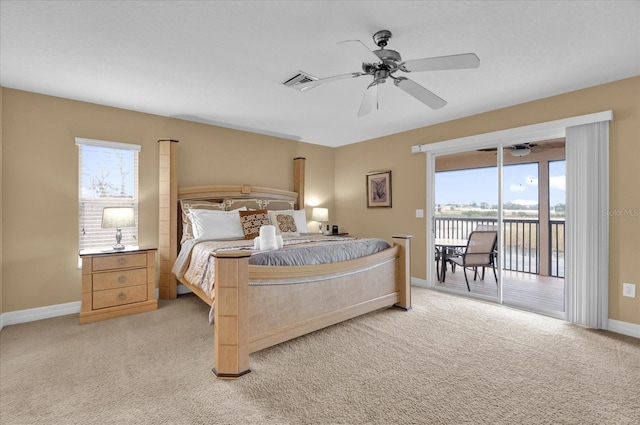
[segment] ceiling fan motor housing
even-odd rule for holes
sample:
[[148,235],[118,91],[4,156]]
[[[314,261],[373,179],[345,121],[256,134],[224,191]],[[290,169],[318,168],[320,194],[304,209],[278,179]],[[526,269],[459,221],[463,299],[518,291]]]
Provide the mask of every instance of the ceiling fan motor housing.
[[385,67],[386,67],[390,70],[396,70],[398,67],[398,65],[401,61],[401,55],[396,51],[388,49],[381,49],[379,50],[373,51],[380,59]]
[[401,61],[401,58],[399,53],[395,51],[382,49],[380,50],[372,51],[380,58],[381,62],[376,64],[367,63],[363,63],[362,66],[363,71],[368,74],[372,74],[379,70],[386,70],[390,73],[394,72],[399,69],[399,65]]
[[400,53],[394,50],[388,49],[384,49],[392,35],[390,31],[386,30],[382,30],[375,33],[373,37],[374,42],[381,49],[372,52],[380,59],[380,63],[372,64],[363,63],[363,70],[367,73],[373,74],[377,79],[380,78],[379,71],[385,71],[385,78],[398,69],[401,61],[402,61]]

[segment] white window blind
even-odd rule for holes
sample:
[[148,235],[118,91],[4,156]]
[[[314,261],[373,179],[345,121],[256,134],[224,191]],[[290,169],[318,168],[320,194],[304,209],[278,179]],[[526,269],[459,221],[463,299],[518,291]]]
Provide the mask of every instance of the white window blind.
[[88,139],[76,138],[76,144],[79,148],[79,249],[108,248],[115,244],[115,236],[116,230],[112,228],[101,228],[103,207],[123,206],[134,207],[135,227],[122,228],[122,244],[127,245],[138,245],[138,160],[140,145],[122,143]]
[[566,184],[567,188],[566,213],[567,226],[565,239],[566,247],[566,303],[567,321],[599,329],[608,329],[609,253],[609,120],[569,127],[566,130]]

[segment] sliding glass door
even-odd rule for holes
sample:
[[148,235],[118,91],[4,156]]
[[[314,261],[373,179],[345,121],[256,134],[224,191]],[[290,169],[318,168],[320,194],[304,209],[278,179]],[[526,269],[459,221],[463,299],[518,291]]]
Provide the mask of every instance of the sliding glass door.
[[[505,164],[514,160],[508,156],[514,152],[519,155],[521,148],[505,147],[502,190],[503,198],[503,232],[501,256],[502,262],[502,303],[562,318],[565,311],[565,296],[564,277],[552,272],[552,268],[558,270],[564,254],[563,244],[564,234],[564,172],[561,166],[564,162],[564,140],[555,140],[547,142],[541,141],[532,146],[524,157],[517,157],[516,164]],[[549,159],[561,159],[552,163]]]
[[[608,325],[608,216],[601,211],[609,211],[608,198],[609,181],[608,176],[609,122],[613,117],[612,110],[595,113],[439,142],[411,146],[412,153],[425,153],[426,160],[427,276],[426,287],[438,288],[437,267],[428,267],[436,257],[436,176],[436,158],[468,152],[495,151],[498,169],[498,227],[498,260],[500,265],[503,261],[501,255],[503,250],[502,161],[509,156],[502,154],[504,150],[527,139],[527,143],[566,138],[566,222],[555,217],[552,213],[565,208],[560,201],[552,211],[551,199],[539,197],[540,205],[547,205],[540,210],[551,219],[542,220],[547,233],[540,232],[537,249],[545,248],[554,256],[553,244],[558,242],[555,259],[541,253],[538,259],[540,270],[557,270],[565,275],[564,312],[552,310],[549,314],[583,325],[606,329]],[[539,182],[539,187],[550,186],[555,176],[553,160],[546,164],[552,172],[547,175],[549,182]],[[503,303],[502,276],[506,271],[500,270],[498,286],[498,302]],[[561,228],[557,226],[557,221],[562,221]],[[561,248],[560,241],[566,246]]]
[[[562,318],[565,311],[563,268],[564,246],[564,138],[556,138],[529,144],[525,150],[522,144],[488,148],[435,156],[433,228],[434,246],[434,288],[484,298]],[[496,232],[496,246],[483,251],[495,252],[489,261],[478,265],[479,254],[472,256],[474,261],[466,261],[465,251],[473,232]]]
[[[498,236],[498,177],[495,152],[471,152],[459,154],[438,156],[436,160],[435,192],[434,231],[435,256],[434,261],[437,273],[436,287],[443,290],[467,294],[471,296],[499,300],[497,259],[495,242]],[[473,245],[467,253],[469,243]],[[470,254],[474,250],[479,254]]]

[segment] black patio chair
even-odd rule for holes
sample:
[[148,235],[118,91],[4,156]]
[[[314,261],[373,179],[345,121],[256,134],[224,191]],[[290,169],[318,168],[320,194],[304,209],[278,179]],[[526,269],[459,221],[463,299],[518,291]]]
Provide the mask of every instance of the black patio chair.
[[481,280],[484,280],[486,267],[491,267],[497,284],[496,260],[497,231],[473,231],[469,236],[466,249],[459,256],[448,259],[451,262],[458,265],[463,268],[466,284],[470,292],[470,288],[467,275],[467,269],[470,268],[474,270],[474,281],[478,276],[478,267],[482,267],[482,271]]

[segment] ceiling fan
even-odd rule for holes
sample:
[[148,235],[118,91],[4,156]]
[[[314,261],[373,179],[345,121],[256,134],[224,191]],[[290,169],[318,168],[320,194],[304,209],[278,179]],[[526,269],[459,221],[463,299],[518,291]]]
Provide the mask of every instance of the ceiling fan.
[[417,59],[403,61],[399,52],[385,48],[393,35],[389,30],[380,30],[373,35],[373,41],[380,49],[372,51],[361,40],[348,40],[339,42],[338,46],[348,51],[362,61],[362,72],[356,72],[303,82],[296,84],[297,88],[304,91],[322,84],[349,78],[355,78],[366,75],[372,76],[373,80],[368,86],[361,103],[358,116],[367,115],[374,107],[378,110],[378,86],[384,83],[389,79],[393,80],[393,84],[432,109],[438,109],[444,107],[447,102],[427,89],[408,78],[394,75],[398,70],[406,73],[428,71],[477,68],[480,62],[478,56],[472,53]]
[[[505,146],[504,151],[506,152],[510,152],[511,155],[515,157],[522,157],[528,155],[533,152],[540,152],[548,148],[556,148],[564,146],[564,140],[556,140],[540,144],[536,143],[523,143],[517,144],[510,146]],[[477,151],[486,152],[496,152],[498,148],[490,148],[480,149]]]
[[[505,146],[504,149],[505,152],[510,152],[512,156],[521,157],[525,156],[529,154],[537,148],[537,145],[533,143],[521,143],[523,144],[518,144],[510,146]],[[478,151],[483,152],[497,152],[497,146],[492,148],[478,149]]]

